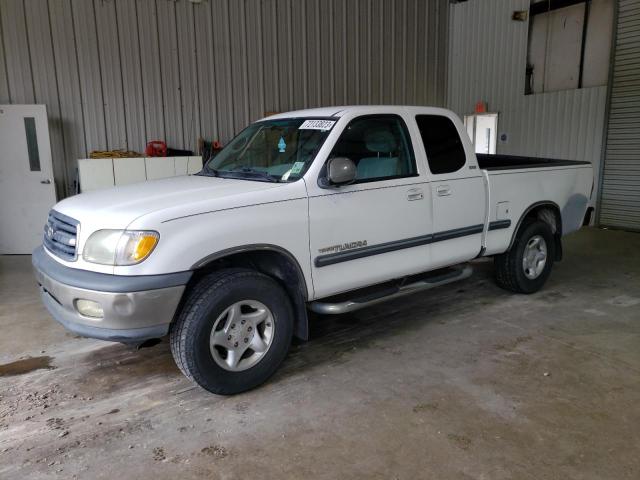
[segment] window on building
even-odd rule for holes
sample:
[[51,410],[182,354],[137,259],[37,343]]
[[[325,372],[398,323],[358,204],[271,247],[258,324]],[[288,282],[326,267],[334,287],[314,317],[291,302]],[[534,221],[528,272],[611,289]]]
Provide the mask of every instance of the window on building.
[[382,116],[367,116],[358,118],[352,121],[343,132],[331,152],[330,158],[339,157],[348,157],[356,164],[356,183],[411,176],[417,174],[414,157],[406,127],[400,117],[389,115]]
[[525,90],[525,94],[539,93],[562,90],[606,85],[608,76],[610,49],[612,34],[614,0],[531,0],[529,12],[529,28]]
[[417,115],[416,120],[425,149],[430,171],[434,174],[443,174],[455,172],[464,166],[466,162],[466,157],[460,136],[454,124],[449,118],[439,115]]

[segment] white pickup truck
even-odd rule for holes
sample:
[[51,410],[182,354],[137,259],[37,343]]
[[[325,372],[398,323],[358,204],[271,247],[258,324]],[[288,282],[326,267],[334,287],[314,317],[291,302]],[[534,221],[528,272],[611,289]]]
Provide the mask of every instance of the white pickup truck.
[[562,258],[561,237],[580,228],[589,216],[594,173],[589,162],[500,156],[477,156],[458,117],[448,110],[427,107],[359,106],[314,109],[274,115],[248,126],[196,175],[165,179],[77,195],[59,202],[48,215],[43,244],[32,257],[44,304],[58,322],[79,335],[120,342],[146,342],[169,334],[172,353],[182,373],[204,388],[217,394],[232,394],[255,387],[269,378],[284,360],[293,336],[308,339],[308,309],[323,314],[337,314],[468,277],[472,269],[466,262],[482,256],[494,257],[497,284],[513,292],[532,293],[543,287],[555,260]]

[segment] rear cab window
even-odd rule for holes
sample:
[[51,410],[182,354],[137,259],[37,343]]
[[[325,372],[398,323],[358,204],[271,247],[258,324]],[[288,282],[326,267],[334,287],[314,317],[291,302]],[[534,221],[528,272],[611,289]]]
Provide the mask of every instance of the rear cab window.
[[461,169],[466,163],[466,154],[459,133],[451,119],[445,116],[439,115],[425,115],[416,115],[416,121],[424,146],[430,171],[433,175],[452,173]]

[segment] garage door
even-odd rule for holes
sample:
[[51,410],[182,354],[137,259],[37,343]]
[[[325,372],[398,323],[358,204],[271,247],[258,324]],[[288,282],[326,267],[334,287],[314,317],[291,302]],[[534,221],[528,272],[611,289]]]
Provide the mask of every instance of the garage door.
[[620,0],[619,5],[612,85],[607,135],[599,221],[601,225],[634,230],[640,230],[640,0]]

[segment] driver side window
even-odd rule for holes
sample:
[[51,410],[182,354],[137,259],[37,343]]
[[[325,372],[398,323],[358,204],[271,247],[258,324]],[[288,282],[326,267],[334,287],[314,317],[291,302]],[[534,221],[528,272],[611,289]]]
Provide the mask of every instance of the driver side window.
[[360,183],[412,176],[417,175],[415,160],[405,124],[400,117],[393,115],[377,115],[357,118],[350,122],[341,135],[334,147],[329,158],[346,157],[352,160],[357,166],[355,183]]

